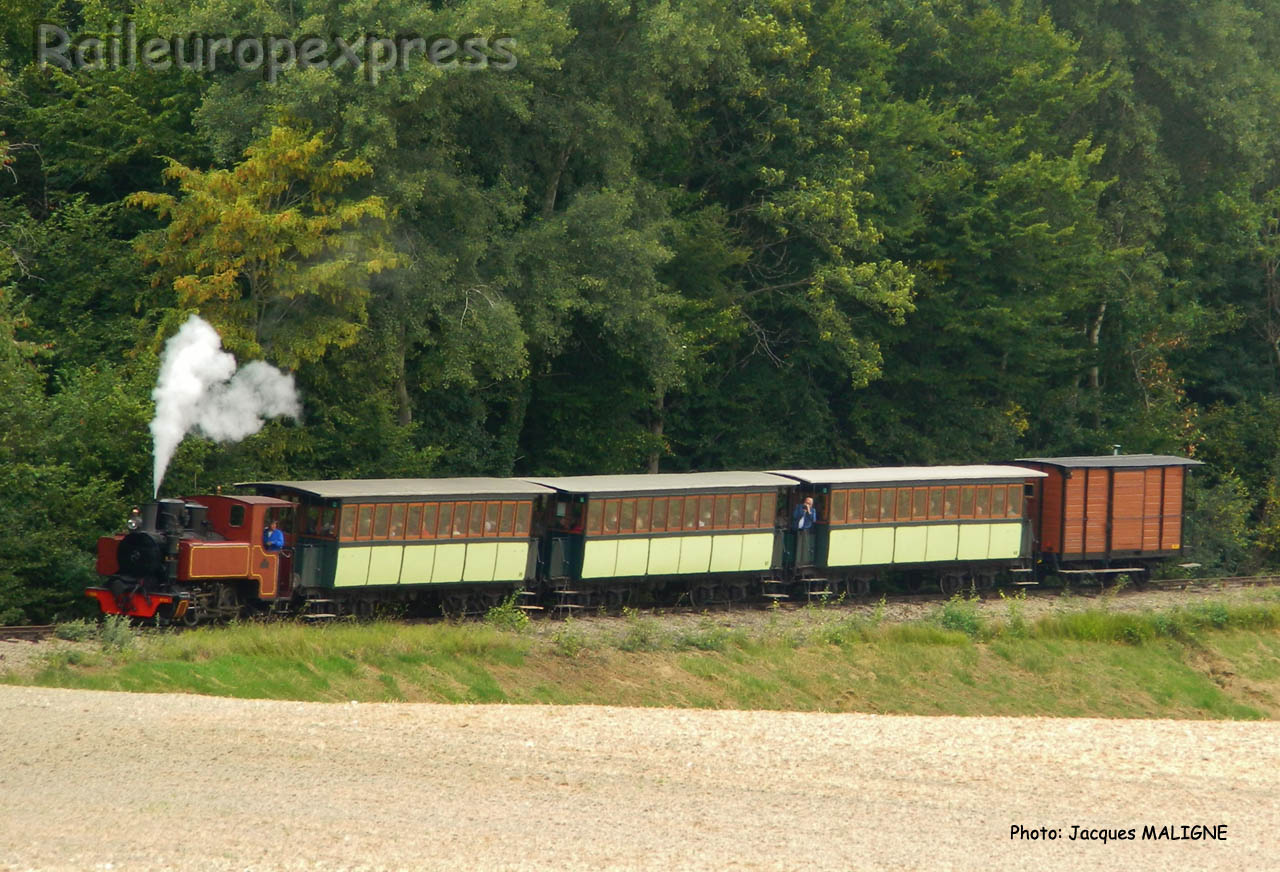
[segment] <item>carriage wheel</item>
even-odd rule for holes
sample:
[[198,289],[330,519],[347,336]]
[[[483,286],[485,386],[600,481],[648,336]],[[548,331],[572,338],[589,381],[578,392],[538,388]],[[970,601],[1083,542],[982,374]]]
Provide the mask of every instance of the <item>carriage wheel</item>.
[[962,577],[956,574],[944,574],[939,579],[938,583],[939,589],[942,595],[949,597],[953,596],[958,593],[962,585]]
[[605,600],[606,608],[610,611],[620,611],[629,603],[631,592],[629,588],[610,588],[605,591]]

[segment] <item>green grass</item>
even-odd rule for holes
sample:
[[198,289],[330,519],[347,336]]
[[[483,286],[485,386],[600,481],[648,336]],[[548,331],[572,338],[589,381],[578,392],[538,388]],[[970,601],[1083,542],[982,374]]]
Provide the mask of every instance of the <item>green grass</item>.
[[52,656],[34,673],[0,676],[9,683],[146,692],[188,692],[223,696],[328,701],[407,701],[584,704],[962,715],[1013,715],[1259,719],[1280,717],[1280,602],[1273,598],[1245,604],[1211,603],[1142,613],[1113,612],[1098,606],[1025,621],[1019,604],[1011,601],[1006,619],[984,616],[970,602],[958,597],[941,606],[929,620],[897,623],[830,610],[808,625],[771,615],[748,631],[706,617],[679,627],[638,611],[588,631],[582,622],[570,621],[536,630],[514,620],[418,625],[387,623],[329,625],[252,624],[122,639],[117,627],[110,636]]

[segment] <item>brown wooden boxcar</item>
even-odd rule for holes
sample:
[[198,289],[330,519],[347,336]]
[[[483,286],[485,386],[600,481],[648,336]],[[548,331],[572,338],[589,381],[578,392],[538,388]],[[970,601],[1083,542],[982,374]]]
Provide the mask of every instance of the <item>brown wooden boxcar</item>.
[[1180,555],[1182,544],[1183,495],[1187,467],[1201,465],[1198,461],[1170,455],[1134,454],[1120,455],[1018,459],[1017,464],[1044,471],[1048,476],[1036,483],[1031,513],[1038,551],[1044,561],[1060,565],[1081,562],[1104,566],[1112,560],[1161,559]]

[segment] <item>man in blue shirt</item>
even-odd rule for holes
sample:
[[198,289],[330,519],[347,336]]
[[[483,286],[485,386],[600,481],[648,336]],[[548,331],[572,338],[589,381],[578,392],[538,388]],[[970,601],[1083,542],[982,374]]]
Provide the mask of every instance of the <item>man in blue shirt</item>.
[[275,520],[271,520],[263,535],[263,540],[264,548],[268,551],[280,551],[284,546],[285,542],[283,532],[278,529],[278,525]]
[[814,501],[812,497],[806,497],[801,505],[798,504],[793,514],[793,526],[798,531],[803,531],[811,529],[817,523],[817,515],[814,506]]

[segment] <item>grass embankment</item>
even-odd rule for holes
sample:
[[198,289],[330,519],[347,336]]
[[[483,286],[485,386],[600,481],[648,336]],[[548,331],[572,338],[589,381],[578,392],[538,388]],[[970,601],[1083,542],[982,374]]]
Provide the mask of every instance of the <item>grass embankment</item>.
[[2,676],[6,682],[78,688],[303,700],[587,704],[928,714],[1271,719],[1280,716],[1280,600],[1272,592],[1255,603],[1212,603],[1140,613],[1113,612],[1099,606],[1025,621],[1019,601],[1012,600],[1000,620],[981,616],[975,604],[957,597],[925,620],[890,624],[880,612],[865,617],[818,609],[814,620],[771,614],[748,628],[729,627],[709,616],[680,628],[653,616],[629,613],[622,620],[529,626],[521,612],[498,610],[485,623],[412,625],[381,623],[308,627],[290,623],[248,624],[168,635],[115,634],[54,655],[31,674]]

